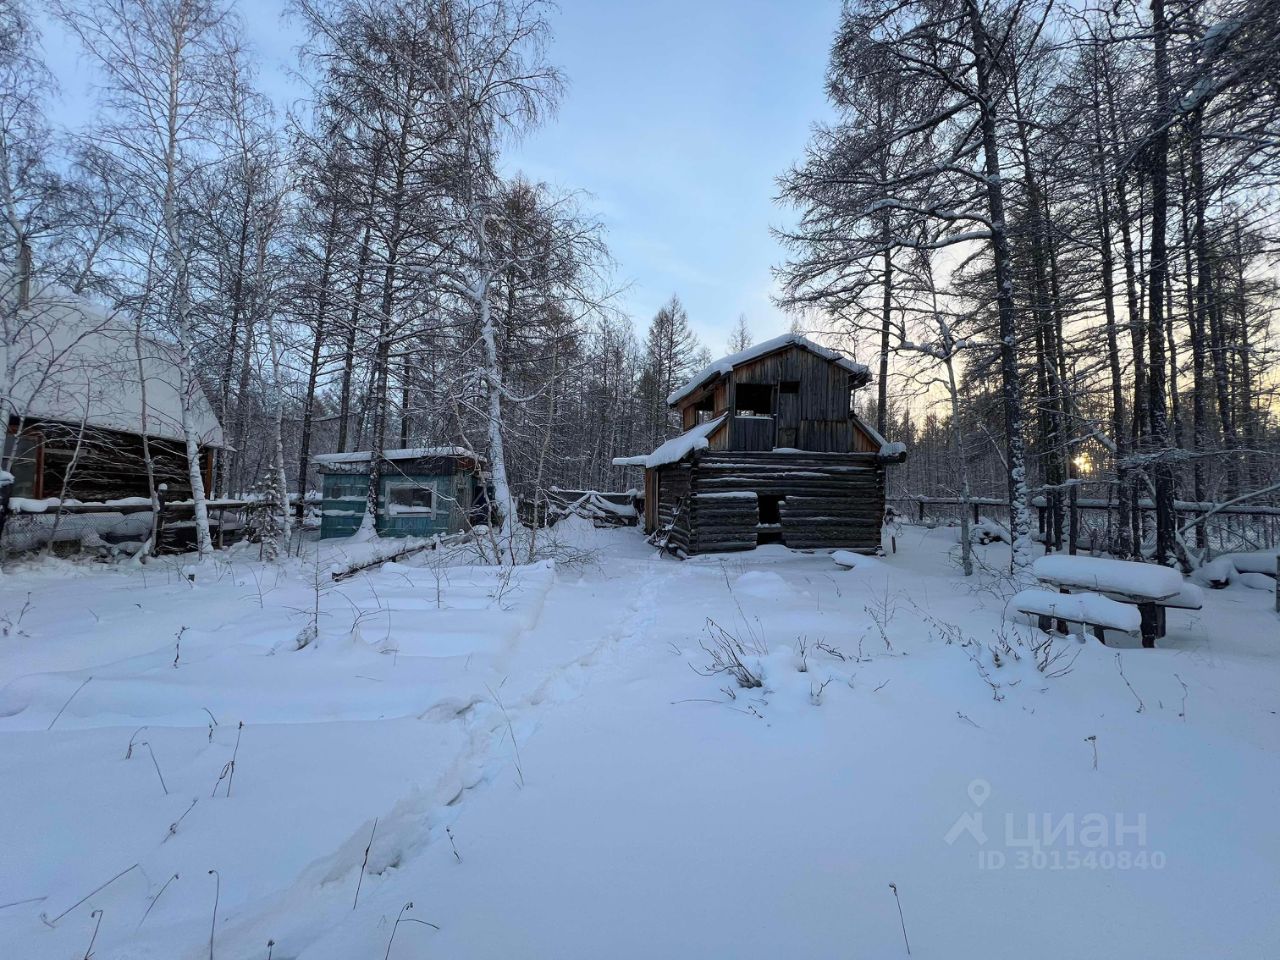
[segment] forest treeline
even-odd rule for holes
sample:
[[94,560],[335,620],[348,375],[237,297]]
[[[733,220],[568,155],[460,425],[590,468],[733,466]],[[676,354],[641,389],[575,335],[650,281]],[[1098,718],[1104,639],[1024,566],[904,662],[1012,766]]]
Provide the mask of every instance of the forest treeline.
[[803,159],[780,179],[782,195],[800,214],[797,229],[781,232],[789,257],[779,272],[787,303],[818,309],[832,329],[880,358],[878,417],[881,431],[909,442],[913,458],[893,477],[899,493],[1002,496],[1010,502],[1016,566],[1029,558],[1030,500],[1045,498],[1049,543],[1062,543],[1071,501],[1082,490],[1115,506],[1107,535],[1116,554],[1190,563],[1206,544],[1206,524],[1178,516],[1177,502],[1275,501],[1280,468],[1276,413],[1277,182],[1280,174],[1280,4],[1273,0],[1208,0],[1059,4],[1043,0],[855,0],[844,5],[830,60],[826,87],[837,118],[815,130]]
[[[516,499],[553,484],[616,489],[633,482],[611,459],[651,448],[671,434],[665,396],[707,359],[676,296],[658,310],[641,338],[616,304],[618,290],[604,232],[586,197],[506,171],[506,152],[556,111],[565,80],[547,58],[550,6],[540,0],[295,0],[287,10],[304,37],[294,68],[305,94],[284,114],[259,87],[256,57],[234,4],[221,0],[49,0],[50,16],[77,40],[95,81],[94,118],[80,129],[56,129],[48,119],[58,86],[41,59],[39,23],[24,0],[0,0],[0,251],[10,286],[23,274],[109,305],[179,347],[184,392],[198,383],[223,425],[227,447],[217,457],[210,491],[193,468],[195,497],[247,492],[268,476],[276,489],[307,487],[309,458],[316,453],[463,443],[487,457],[496,502],[512,517]],[[13,294],[5,298],[5,336],[18,344],[24,321]]]
[[[48,14],[75,39],[95,81],[96,109],[83,127],[62,130],[49,121],[58,86],[41,59],[39,29],[28,0],[0,0],[0,252],[9,279],[23,273],[112,306],[176,345],[184,387],[201,386],[227,435],[208,491],[193,465],[196,496],[241,494],[270,475],[276,489],[306,488],[314,453],[463,443],[488,458],[496,503],[505,512],[547,486],[623,489],[637,482],[611,460],[650,449],[674,431],[664,397],[709,359],[676,296],[636,331],[623,311],[604,229],[584,194],[530,180],[507,169],[513,145],[555,114],[566,80],[548,58],[550,8],[541,0],[292,0],[288,13],[304,38],[293,66],[302,96],[284,112],[263,92],[244,25],[229,0],[47,0]],[[1045,498],[1051,542],[1061,542],[1081,491],[1115,504],[1107,535],[1116,554],[1190,562],[1209,534],[1175,510],[1177,502],[1275,501],[1277,477],[1276,287],[1280,0],[1055,5],[1049,0],[855,0],[840,10],[826,82],[836,119],[816,127],[802,158],[777,183],[795,226],[780,230],[779,300],[805,329],[876,363],[876,395],[861,401],[884,435],[909,443],[909,461],[889,474],[895,493],[1003,496],[1010,502],[1015,564],[1028,562],[1032,499]],[[17,343],[22,319],[5,296],[3,336]],[[741,319],[728,350],[751,341]]]

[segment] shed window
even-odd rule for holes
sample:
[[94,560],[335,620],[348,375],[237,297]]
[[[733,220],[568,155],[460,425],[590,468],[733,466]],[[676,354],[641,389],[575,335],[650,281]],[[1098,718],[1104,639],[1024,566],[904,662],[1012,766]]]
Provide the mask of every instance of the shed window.
[[785,380],[780,382],[779,387],[780,394],[799,394],[800,384],[798,380]]
[[735,392],[735,415],[740,416],[770,416],[774,415],[773,398],[774,391],[771,384],[737,384]]
[[388,486],[388,512],[393,515],[432,515],[434,511],[434,487],[410,483],[399,483]]

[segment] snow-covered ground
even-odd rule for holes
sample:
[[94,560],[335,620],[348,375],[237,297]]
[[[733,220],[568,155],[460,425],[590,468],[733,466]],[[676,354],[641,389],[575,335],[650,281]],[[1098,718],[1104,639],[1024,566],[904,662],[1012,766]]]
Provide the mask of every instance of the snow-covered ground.
[[[97,960],[445,958],[900,957],[948,958],[1276,956],[1280,949],[1280,628],[1269,593],[1239,585],[1207,593],[1202,612],[1173,611],[1159,649],[1054,639],[1003,617],[1013,586],[990,574],[965,581],[952,559],[955,530],[904,530],[897,555],[841,567],[830,556],[777,549],[683,562],[656,555],[634,530],[601,531],[561,524],[594,561],[499,570],[467,564],[465,555],[426,554],[331,585],[336,547],[273,566],[243,554],[191,585],[172,561],[139,569],[52,561],[10,568],[0,582],[0,955],[17,959],[83,957],[90,945]],[[718,639],[729,644],[758,688],[709,670]],[[295,640],[317,608],[319,639],[299,651]],[[993,569],[1008,557],[1006,544],[974,548]]]

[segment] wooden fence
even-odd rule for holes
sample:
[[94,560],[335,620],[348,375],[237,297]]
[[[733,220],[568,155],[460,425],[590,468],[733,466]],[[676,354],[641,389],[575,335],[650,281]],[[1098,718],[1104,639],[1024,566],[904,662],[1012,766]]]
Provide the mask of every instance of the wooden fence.
[[[1280,506],[1241,503],[1229,505],[1177,500],[1174,504],[1177,526],[1181,528],[1203,518],[1210,547],[1215,551],[1268,549],[1280,544]],[[888,499],[887,503],[903,516],[917,523],[929,521],[957,522],[966,508],[975,524],[983,516],[1009,526],[1009,500],[989,497],[958,498],[905,495]],[[1065,513],[1078,512],[1078,547],[1089,549],[1109,543],[1117,522],[1118,504],[1113,500],[1080,497],[1073,500],[1064,497],[1061,505]],[[1030,504],[1037,516],[1036,539],[1044,541],[1048,535],[1050,502],[1043,494],[1031,498]],[[1145,526],[1153,522],[1155,504],[1148,498],[1137,501]]]

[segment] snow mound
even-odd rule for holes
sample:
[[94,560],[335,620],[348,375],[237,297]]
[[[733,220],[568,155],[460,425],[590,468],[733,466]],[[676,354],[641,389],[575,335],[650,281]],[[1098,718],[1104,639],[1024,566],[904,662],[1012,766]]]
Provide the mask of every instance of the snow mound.
[[740,575],[734,582],[735,591],[744,593],[755,597],[766,598],[782,597],[790,595],[793,591],[782,576],[773,571],[753,570]]
[[1273,590],[1275,586],[1274,578],[1277,568],[1277,556],[1280,550],[1269,549],[1260,551],[1224,554],[1201,566],[1192,576],[1197,582],[1215,589],[1220,589],[1235,583],[1266,590]]
[[845,550],[837,550],[832,553],[832,559],[838,565],[846,569],[867,571],[878,570],[887,570],[888,566],[882,561],[875,557],[859,554]]

